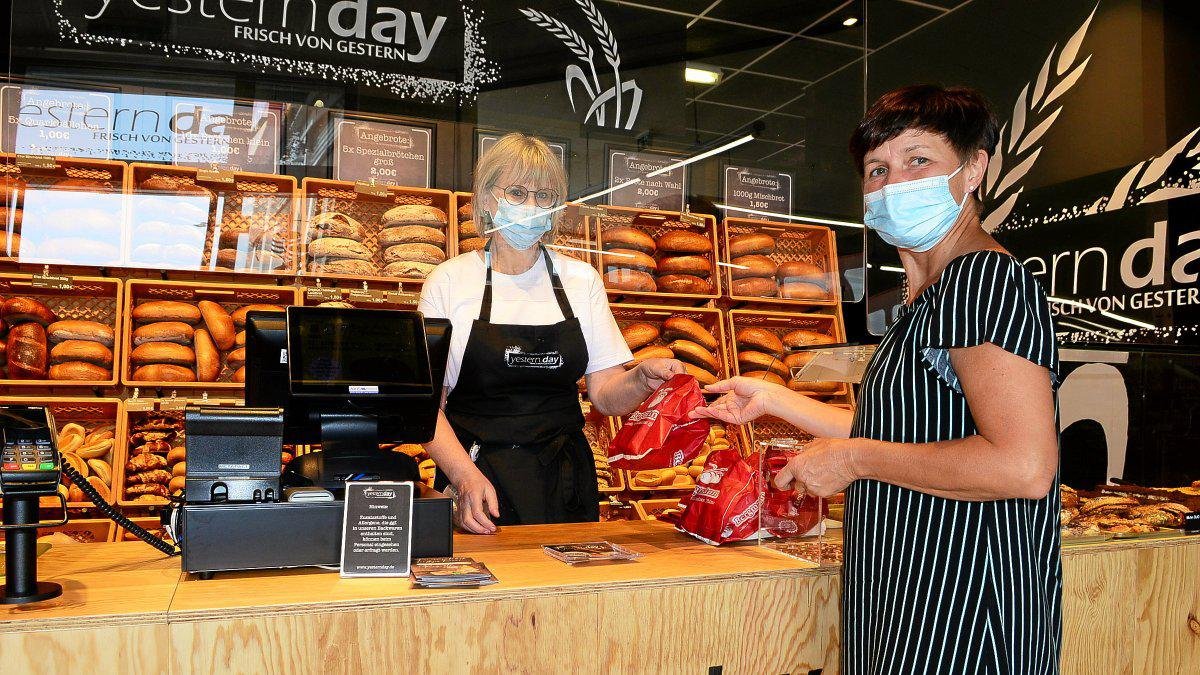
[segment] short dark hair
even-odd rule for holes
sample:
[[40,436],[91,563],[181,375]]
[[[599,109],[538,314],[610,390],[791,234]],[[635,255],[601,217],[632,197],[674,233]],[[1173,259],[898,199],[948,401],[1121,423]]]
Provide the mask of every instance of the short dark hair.
[[850,139],[849,148],[859,174],[863,174],[865,154],[910,129],[917,129],[938,134],[947,139],[963,161],[981,149],[992,155],[999,138],[999,126],[996,116],[986,98],[977,90],[965,87],[945,87],[929,84],[902,87],[884,94],[871,105]]

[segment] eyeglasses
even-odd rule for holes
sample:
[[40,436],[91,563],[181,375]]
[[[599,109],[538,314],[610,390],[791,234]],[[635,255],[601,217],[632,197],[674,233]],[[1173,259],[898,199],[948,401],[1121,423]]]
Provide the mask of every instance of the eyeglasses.
[[[531,191],[523,185],[513,185],[503,189],[503,193],[506,201],[515,206],[523,205],[526,202]],[[549,189],[540,189],[533,192],[534,200],[537,206],[546,209],[552,208],[558,204],[559,196],[556,191]]]

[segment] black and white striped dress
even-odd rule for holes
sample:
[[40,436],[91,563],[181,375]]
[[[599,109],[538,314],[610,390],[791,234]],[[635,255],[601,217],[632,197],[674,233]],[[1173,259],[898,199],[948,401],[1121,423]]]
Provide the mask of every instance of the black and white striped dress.
[[[978,502],[951,500],[868,479],[853,482],[846,495],[843,607],[843,671],[849,673],[1057,673],[1061,638],[1061,581],[1058,479],[1045,498]],[[939,279],[906,308],[885,336],[865,375],[851,435],[891,442],[920,443],[959,439],[978,433],[973,418],[945,350],[990,342],[1048,369],[1057,387],[1058,357],[1051,318],[1044,292],[1031,274],[1012,256],[993,251],[976,251],[951,260]]]

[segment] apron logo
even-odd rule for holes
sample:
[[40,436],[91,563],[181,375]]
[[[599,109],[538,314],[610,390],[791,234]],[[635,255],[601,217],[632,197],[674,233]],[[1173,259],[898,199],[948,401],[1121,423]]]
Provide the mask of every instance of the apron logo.
[[530,368],[557,369],[563,366],[564,358],[559,351],[526,353],[518,346],[510,346],[505,349],[505,363],[508,368]]

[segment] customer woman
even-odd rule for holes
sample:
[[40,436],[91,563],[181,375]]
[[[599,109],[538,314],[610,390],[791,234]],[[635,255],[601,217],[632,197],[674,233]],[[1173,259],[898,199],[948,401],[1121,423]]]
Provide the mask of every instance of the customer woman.
[[1047,300],[1033,276],[981,228],[978,191],[998,136],[996,119],[981,95],[969,89],[914,85],[885,94],[866,112],[849,145],[863,179],[866,225],[898,250],[907,277],[905,303],[868,367],[854,414],[760,381],[737,378],[709,387],[725,396],[695,413],[738,424],[766,414],[781,417],[818,437],[781,471],[775,483],[825,497],[846,489],[843,607],[843,670],[848,673],[1057,673],[1061,638],[1058,465],[1056,421],[1057,353]]
[[489,238],[485,248],[460,255],[434,268],[424,286],[418,308],[428,317],[449,318],[453,327],[444,385],[444,404],[434,439],[424,446],[438,466],[438,486],[456,493],[459,523],[471,533],[493,533],[497,525],[597,521],[599,497],[593,457],[584,433],[577,383],[585,375],[590,400],[601,414],[622,415],[634,410],[657,386],[685,368],[674,359],[650,359],[627,371],[622,365],[633,359],[610,310],[602,281],[595,269],[576,258],[550,253],[545,247],[560,216],[567,188],[563,166],[542,139],[509,133],[480,156],[475,172],[473,227]]

